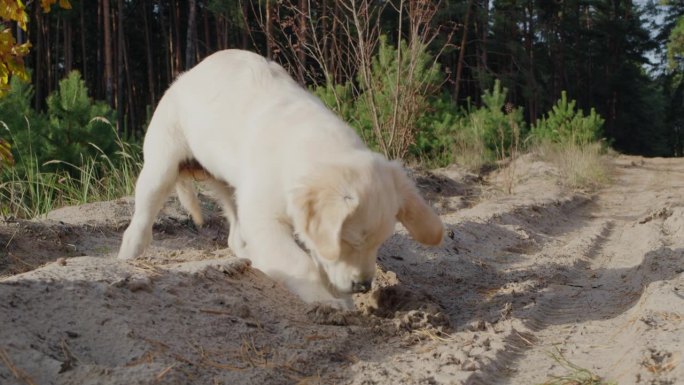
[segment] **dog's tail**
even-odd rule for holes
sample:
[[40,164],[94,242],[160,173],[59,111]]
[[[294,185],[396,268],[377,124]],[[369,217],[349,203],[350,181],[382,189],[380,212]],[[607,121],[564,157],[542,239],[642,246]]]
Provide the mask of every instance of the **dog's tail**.
[[202,226],[204,222],[196,190],[191,179],[184,178],[181,174],[176,183],[176,191],[181,205],[187,210],[196,226],[198,227]]

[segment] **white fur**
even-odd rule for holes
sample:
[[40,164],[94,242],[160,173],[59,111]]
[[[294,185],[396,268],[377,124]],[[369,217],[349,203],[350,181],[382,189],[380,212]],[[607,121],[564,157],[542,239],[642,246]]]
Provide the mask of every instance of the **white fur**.
[[[123,238],[118,258],[127,259],[138,257],[151,242],[153,221],[174,184],[181,202],[199,225],[203,221],[193,186],[178,165],[194,159],[208,172],[207,186],[216,192],[230,225],[229,245],[238,256],[250,259],[254,267],[283,282],[306,301],[322,301],[349,307],[352,282],[371,280],[374,274],[377,249],[393,233],[395,221],[400,220],[417,240],[429,244],[440,244],[443,230],[440,220],[422,199],[399,165],[369,151],[354,131],[327,109],[319,100],[295,83],[282,67],[253,53],[239,50],[227,50],[214,54],[180,77],[168,90],[158,105],[146,134],[144,145],[145,162],[136,186],[134,216]],[[297,237],[308,251],[297,244]]]

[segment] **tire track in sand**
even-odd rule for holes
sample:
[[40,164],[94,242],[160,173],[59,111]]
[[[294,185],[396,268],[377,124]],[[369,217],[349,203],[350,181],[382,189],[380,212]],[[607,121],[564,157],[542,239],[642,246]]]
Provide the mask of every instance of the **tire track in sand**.
[[[673,211],[667,207],[684,205],[680,194],[684,172],[684,163],[664,160],[649,160],[646,167],[634,167],[634,162],[621,158],[617,160],[618,172],[615,183],[596,197],[595,203],[570,216],[586,222],[577,231],[561,236],[562,242],[548,243],[534,258],[573,257],[572,267],[562,275],[560,282],[549,282],[540,292],[535,306],[514,312],[513,316],[522,320],[522,326],[506,337],[504,345],[495,358],[468,379],[468,384],[529,384],[542,383],[550,376],[568,372],[550,357],[550,353],[558,351],[570,361],[605,377],[621,379],[621,383],[633,383],[659,368],[643,365],[643,356],[648,354],[652,341],[643,334],[644,305],[652,296],[647,292],[651,283],[675,279],[682,266],[681,249],[673,249],[673,231],[663,231],[663,223]],[[660,382],[649,382],[655,384],[676,383],[667,378]]]

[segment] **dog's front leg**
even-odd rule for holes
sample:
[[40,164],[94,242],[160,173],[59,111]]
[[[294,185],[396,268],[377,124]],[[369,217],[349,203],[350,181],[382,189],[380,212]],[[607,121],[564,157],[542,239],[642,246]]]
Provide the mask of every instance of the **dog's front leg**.
[[354,306],[350,296],[342,298],[335,297],[326,287],[322,280],[319,270],[308,253],[303,250],[296,242],[291,227],[277,218],[272,211],[266,209],[270,206],[266,200],[243,199],[238,201],[239,216],[241,220],[241,230],[252,265],[278,281],[282,282],[307,303],[318,302],[338,308],[349,309]]
[[247,220],[243,220],[241,229],[245,238],[247,250],[254,267],[264,272],[273,278],[283,283],[292,291],[306,302],[318,302],[330,305],[337,308],[350,309],[353,305],[350,297],[340,298],[335,297],[326,287],[318,268],[307,253],[299,247],[295,241],[290,227],[274,221],[270,223]]

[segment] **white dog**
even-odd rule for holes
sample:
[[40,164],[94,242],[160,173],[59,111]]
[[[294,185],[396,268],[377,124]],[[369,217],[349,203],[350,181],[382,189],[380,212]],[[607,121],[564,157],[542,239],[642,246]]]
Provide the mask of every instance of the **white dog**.
[[400,165],[368,150],[356,133],[290,77],[282,67],[256,54],[239,50],[226,50],[214,54],[177,79],[161,99],[147,131],[144,144],[144,165],[136,185],[134,216],[124,235],[118,258],[127,259],[138,257],[151,242],[153,221],[174,184],[181,202],[199,226],[203,222],[192,179],[204,179],[221,202],[230,226],[228,244],[239,257],[250,259],[254,267],[281,281],[307,302],[320,301],[349,307],[351,293],[368,291],[374,275],[377,249],[393,233],[396,221],[401,221],[415,240],[428,245],[440,244],[444,228],[439,218],[418,194],[417,190]]

